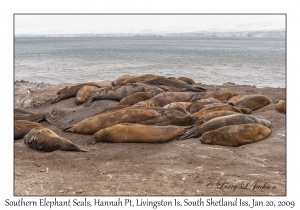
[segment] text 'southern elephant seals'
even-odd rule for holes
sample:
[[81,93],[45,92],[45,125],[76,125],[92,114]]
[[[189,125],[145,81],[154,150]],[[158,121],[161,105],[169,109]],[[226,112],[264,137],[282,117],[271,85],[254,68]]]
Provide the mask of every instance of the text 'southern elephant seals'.
[[76,104],[80,104],[84,103],[89,96],[91,92],[98,88],[99,87],[94,86],[90,86],[89,85],[82,87],[76,94]]
[[231,125],[223,127],[213,130],[204,133],[199,139],[201,143],[206,144],[219,145],[235,147],[256,142],[257,142],[266,138],[271,134],[271,129],[260,124],[252,123],[248,124]]
[[[184,127],[178,126],[157,126],[151,125],[129,124],[118,124],[101,130],[94,134],[95,140],[101,142],[124,143],[161,143],[170,141],[177,137],[180,134],[184,132]],[[92,139],[88,141],[88,144],[96,142]]]
[[152,90],[153,90],[157,93],[161,93],[165,92],[165,91],[155,86],[152,86],[141,83],[133,83],[135,84],[130,84],[122,86],[116,86],[103,88],[99,88],[91,92],[89,97],[84,104],[84,106],[90,106],[93,101],[98,100],[106,99],[115,100],[120,100],[128,96],[138,92],[146,92]]
[[78,145],[74,144],[69,140],[65,138],[58,136],[56,133],[49,129],[42,127],[37,127],[32,129],[29,133],[24,136],[24,143],[28,146],[33,149],[47,152],[51,152],[56,150],[69,151],[78,151],[85,152],[89,151],[89,150]]
[[116,124],[123,123],[135,123],[149,119],[161,116],[158,112],[151,110],[130,109],[126,110],[127,109],[122,109],[118,111],[117,111],[100,114],[92,117],[90,117],[81,121],[76,124],[63,129],[65,131],[84,134],[93,134],[100,130],[111,126]]
[[61,100],[66,99],[73,97],[75,97],[78,91],[83,87],[87,85],[94,86],[100,88],[103,86],[99,84],[94,82],[87,82],[89,83],[84,83],[72,86],[67,86],[57,92],[58,96],[55,100],[50,103],[55,103]]
[[234,114],[232,115],[219,117],[212,119],[198,127],[192,129],[188,131],[184,134],[177,139],[181,140],[189,138],[198,137],[199,137],[204,133],[208,131],[218,129],[218,128],[230,125],[242,124],[255,123],[261,124],[267,127],[271,127],[271,122],[267,120],[263,119],[259,119],[255,117],[250,115],[240,114]]
[[276,107],[279,112],[286,114],[286,100],[281,100],[277,103]]
[[20,139],[22,138],[32,130],[33,128],[38,127],[44,127],[40,124],[35,122],[32,122],[24,120],[15,120],[14,123],[14,140]]
[[133,105],[141,101],[147,100],[150,99],[156,95],[158,95],[156,94],[158,93],[153,90],[149,90],[151,91],[143,92],[138,92],[130,95],[126,97],[119,101],[118,105]]

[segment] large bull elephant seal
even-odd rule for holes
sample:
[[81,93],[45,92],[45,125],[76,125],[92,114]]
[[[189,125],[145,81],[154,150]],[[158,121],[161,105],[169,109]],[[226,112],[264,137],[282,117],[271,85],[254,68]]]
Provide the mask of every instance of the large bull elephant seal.
[[74,144],[69,140],[65,138],[58,136],[56,133],[49,129],[42,127],[37,127],[32,129],[29,133],[24,136],[24,143],[28,146],[33,149],[47,152],[51,152],[56,150],[69,151],[76,151],[85,152],[89,151],[89,150],[78,145]]
[[256,142],[257,142],[264,139],[270,135],[271,133],[271,129],[260,124],[252,123],[248,124],[230,125],[206,132],[199,138],[200,142],[204,144],[208,144],[228,146],[235,147]]

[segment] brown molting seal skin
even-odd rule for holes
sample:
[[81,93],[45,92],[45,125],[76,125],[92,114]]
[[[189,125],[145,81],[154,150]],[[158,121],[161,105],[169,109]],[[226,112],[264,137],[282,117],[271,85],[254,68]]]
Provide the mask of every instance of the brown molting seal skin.
[[78,91],[83,87],[87,85],[94,86],[100,88],[103,86],[99,84],[94,82],[87,82],[89,83],[84,83],[72,86],[67,86],[57,92],[58,96],[55,100],[50,103],[55,103],[61,100],[66,99],[73,97],[75,97]]
[[24,144],[25,144],[31,148],[37,150],[41,151],[50,152],[57,150],[68,151],[76,151],[85,152],[89,151],[89,150],[78,145],[74,144],[69,140],[65,138],[58,136],[56,133],[49,129],[42,127],[37,127],[32,129],[29,133],[24,136]]
[[151,86],[141,83],[133,83],[135,84],[131,84],[120,86],[115,86],[111,87],[99,88],[91,92],[89,97],[84,104],[84,106],[90,106],[93,101],[98,100],[104,99],[117,100],[121,100],[126,97],[132,94],[139,92],[146,92],[150,90],[154,90],[157,93],[161,93],[165,92],[165,91],[155,86]]
[[199,137],[204,133],[208,131],[217,129],[225,126],[232,125],[242,124],[255,123],[261,124],[267,127],[271,127],[271,122],[267,120],[257,118],[251,115],[239,114],[233,114],[233,115],[218,117],[210,120],[199,126],[200,127],[193,128],[178,138],[178,140],[182,140],[188,138]]
[[254,123],[253,123],[248,124],[231,125],[223,127],[213,130],[204,133],[199,139],[201,143],[206,144],[219,145],[235,147],[260,141],[266,138],[271,134],[271,130],[263,125]]
[[89,139],[88,144],[94,143],[98,141],[99,142],[125,143],[161,143],[170,141],[177,137],[180,134],[184,132],[185,128],[180,126],[159,126],[149,125],[131,124],[125,123],[127,124],[117,124],[108,128],[100,130],[96,133],[94,135],[95,138]]
[[83,120],[74,125],[63,128],[63,131],[85,134],[93,134],[100,130],[111,126],[116,124],[123,123],[137,123],[141,121],[145,121],[145,120],[161,116],[158,112],[151,110],[129,109],[122,109],[118,111],[117,111],[100,114]]

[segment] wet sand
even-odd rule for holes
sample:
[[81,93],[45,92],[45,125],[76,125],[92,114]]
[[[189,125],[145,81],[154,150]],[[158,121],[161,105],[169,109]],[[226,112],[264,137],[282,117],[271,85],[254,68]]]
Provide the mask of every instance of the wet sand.
[[[87,153],[58,151],[47,153],[34,150],[24,145],[23,140],[16,140],[14,144],[14,195],[18,196],[35,195],[77,195],[82,196],[95,195],[138,195],[142,196],[151,195],[187,195],[191,196],[200,195],[266,195],[286,195],[286,115],[278,112],[275,103],[286,97],[286,88],[258,88],[247,85],[236,85],[232,83],[228,83],[221,85],[209,85],[199,84],[209,91],[230,91],[243,94],[262,94],[271,98],[275,102],[251,113],[254,116],[271,121],[272,125],[272,135],[259,142],[238,147],[230,147],[201,144],[198,138],[193,138],[182,141],[175,140],[160,144],[132,143],[97,143],[91,147],[91,151]],[[79,118],[75,115],[89,116],[108,107],[116,105],[118,101],[106,100],[95,101],[90,107],[84,107],[75,104],[75,97],[52,104],[49,103],[57,96],[56,92],[67,84],[52,85],[40,83],[39,84],[20,81],[14,83],[14,107],[22,108],[39,113],[50,114],[54,108],[66,117],[64,123],[74,124]],[[91,135],[86,135],[60,131],[60,121],[55,122],[51,125],[44,120],[41,124],[77,144],[84,145]],[[109,85],[107,80],[103,85]]]

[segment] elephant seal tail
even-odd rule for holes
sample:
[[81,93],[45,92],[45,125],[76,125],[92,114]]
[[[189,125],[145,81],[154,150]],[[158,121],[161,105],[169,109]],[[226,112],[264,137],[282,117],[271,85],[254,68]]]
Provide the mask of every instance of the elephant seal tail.
[[64,131],[69,132],[73,132],[74,125],[70,125],[72,126],[61,126],[61,130]]
[[207,90],[207,89],[197,85],[194,85],[199,92],[206,92]]
[[93,135],[93,137],[87,140],[87,145],[94,144],[98,141],[97,140]]
[[58,95],[57,98],[56,98],[51,102],[49,103],[52,104],[53,104],[59,101],[60,95]]
[[76,151],[85,152],[89,152],[90,150],[81,146],[74,144],[73,146],[75,150]]
[[83,105],[84,107],[88,107],[92,104],[93,100],[93,98],[90,98],[86,100]]
[[197,134],[195,133],[195,129],[191,129],[193,130],[190,130],[182,134],[178,135],[177,139],[176,137],[175,139],[181,141],[179,140],[184,140],[190,138],[197,137]]

